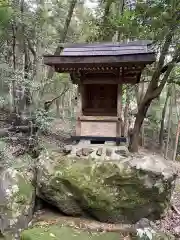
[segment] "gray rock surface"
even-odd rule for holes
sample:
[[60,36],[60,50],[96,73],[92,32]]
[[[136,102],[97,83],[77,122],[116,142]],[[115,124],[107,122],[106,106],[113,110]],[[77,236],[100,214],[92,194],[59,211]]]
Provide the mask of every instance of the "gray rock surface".
[[2,234],[7,238],[15,234],[22,229],[26,228],[29,222],[32,218],[33,211],[35,199],[35,192],[34,188],[27,178],[23,174],[12,168],[8,168],[6,169],[1,169],[0,176],[0,214],[0,229]]
[[169,206],[172,192],[175,182],[176,174],[168,163],[161,158],[150,156],[132,156],[119,160],[114,160],[106,159],[100,160],[77,158],[69,158],[58,153],[54,152],[45,152],[40,155],[39,162],[40,166],[38,176],[38,193],[40,197],[56,206],[63,212],[69,215],[80,215],[87,211],[89,213],[97,219],[101,221],[114,223],[121,222],[132,223],[136,222],[142,218],[159,218]]

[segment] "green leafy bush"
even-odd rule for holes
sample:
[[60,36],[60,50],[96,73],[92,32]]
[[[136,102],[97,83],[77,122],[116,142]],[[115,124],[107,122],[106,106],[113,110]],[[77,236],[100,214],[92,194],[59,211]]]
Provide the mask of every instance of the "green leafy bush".
[[32,116],[36,123],[36,124],[42,132],[48,132],[49,128],[50,130],[51,123],[54,118],[50,116],[49,115],[44,109],[37,109],[33,114],[33,116]]

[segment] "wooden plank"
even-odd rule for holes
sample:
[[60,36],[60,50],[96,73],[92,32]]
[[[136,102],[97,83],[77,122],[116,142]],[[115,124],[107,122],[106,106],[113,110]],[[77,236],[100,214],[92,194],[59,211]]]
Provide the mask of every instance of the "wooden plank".
[[81,124],[81,132],[80,136],[90,136],[92,135],[102,137],[116,137],[116,122],[111,122],[89,121],[82,121]]
[[119,66],[119,63],[145,63],[145,64],[149,63],[153,63],[155,60],[155,58],[154,53],[148,53],[144,54],[133,54],[117,56],[79,56],[72,56],[74,57],[66,56],[53,56],[55,55],[49,56],[44,56],[44,63],[51,66],[59,64],[62,66],[67,67],[76,67],[79,65],[83,66],[84,65],[90,64],[95,67],[95,65],[100,63],[103,64],[109,64],[106,66],[113,66],[113,64],[116,64],[116,66]]
[[77,118],[76,123],[76,135],[79,136],[81,135],[81,120],[80,122],[79,118]]
[[90,111],[86,111],[86,108],[83,112],[84,115],[87,116],[114,116],[112,117],[117,116],[116,109],[114,110],[116,111],[110,111],[108,113],[106,109],[101,109],[101,111],[93,111],[95,110]]
[[119,121],[121,120],[117,121],[116,126],[116,137],[121,137],[121,121]]
[[139,52],[141,51],[146,52],[147,47],[144,45],[132,45],[126,44],[128,45],[124,45],[118,44],[120,45],[108,45],[110,46],[105,45],[105,46],[102,45],[98,46],[100,45],[93,46],[89,45],[85,46],[67,47],[64,48],[63,53],[72,52],[82,52],[99,51],[120,51],[133,50]]
[[87,84],[85,85],[92,84],[118,84],[127,83],[134,84],[136,83],[138,79],[137,80],[137,76],[134,77],[120,78],[115,79],[117,78],[113,79],[97,79],[99,78],[95,79],[97,78],[90,79],[86,78],[88,79],[84,79],[82,80],[83,84]]
[[72,140],[78,141],[79,140],[84,140],[99,141],[110,141],[121,142],[125,142],[125,143],[127,142],[127,138],[125,137],[106,137],[108,136],[102,137],[96,136],[92,135],[94,136],[71,136]]
[[118,119],[116,133],[117,133],[117,137],[120,137],[121,135],[121,131],[122,133],[121,129],[122,123],[121,125],[122,121],[122,84],[120,84],[118,85],[117,96],[117,113]]
[[116,43],[111,43],[107,44],[103,43],[87,44],[78,44],[66,45],[61,53],[61,55],[66,55],[64,56],[71,55],[69,56],[76,55],[96,55],[100,54],[104,56],[108,54],[108,55],[127,54],[129,53],[132,54],[132,52],[137,53],[144,53],[148,52],[148,50],[152,52],[153,50],[148,49],[148,45],[150,44],[140,41],[142,42],[138,42]]
[[147,47],[147,46],[152,44],[152,41],[146,40],[135,40],[137,41],[133,41],[117,42],[105,42],[85,43],[60,43],[62,47],[67,48],[78,48],[76,47],[83,48],[90,48],[95,47],[93,48],[105,47],[109,48],[110,47],[116,47],[122,46],[120,47],[133,46],[143,46]]
[[81,116],[80,119],[82,121],[94,121],[105,122],[103,121],[110,122],[116,122],[118,121],[118,117],[116,116]]
[[87,84],[85,85],[92,84],[118,84],[118,80],[120,79],[101,79],[95,78],[91,79],[87,78],[88,79],[84,79],[82,80],[83,84]]
[[108,83],[109,84],[117,84],[119,80],[119,78],[118,71],[116,74],[110,73],[103,73],[103,71],[100,73],[95,73],[83,74],[81,78],[81,79],[84,85],[85,84],[103,84],[103,85]]
[[85,108],[84,111],[86,112],[90,112],[99,113],[97,112],[102,113],[115,113],[116,116],[117,114],[116,108],[109,108],[107,109],[106,107],[102,108],[96,108],[98,107],[94,108],[93,107],[91,108]]
[[122,84],[118,84],[118,87],[117,92],[118,90],[117,97],[117,115],[121,120],[122,118]]
[[71,51],[73,50],[67,51],[63,51],[61,54],[61,56],[71,56],[69,57],[78,56],[116,56],[120,55],[137,54],[143,54],[147,52],[143,49],[145,48],[138,49],[133,47],[130,48],[120,49],[116,50],[100,49],[89,49],[87,52],[87,49],[84,49],[84,51],[79,49],[76,50],[78,51]]
[[78,86],[78,93],[77,106],[76,117],[77,115],[76,128],[76,135],[78,135],[76,136],[81,135],[81,123],[80,118],[82,115],[82,86],[80,83]]
[[128,67],[124,67],[128,64],[130,67],[130,64],[127,63],[126,65],[121,67],[122,68],[113,67],[109,67],[109,70],[107,66],[105,67],[91,67],[87,68],[86,66],[84,67],[73,68],[71,67],[64,67],[58,64],[54,66],[55,71],[63,72],[67,72],[67,71],[73,74],[75,72],[76,72],[80,71],[81,75],[82,76],[90,78],[95,76],[98,77],[95,75],[104,75],[105,78],[109,77],[105,75],[118,76],[120,75],[120,72],[124,71],[124,75],[130,76],[131,75],[136,75],[141,73],[145,66],[143,63],[143,65],[141,64],[137,66],[139,67],[135,69]]

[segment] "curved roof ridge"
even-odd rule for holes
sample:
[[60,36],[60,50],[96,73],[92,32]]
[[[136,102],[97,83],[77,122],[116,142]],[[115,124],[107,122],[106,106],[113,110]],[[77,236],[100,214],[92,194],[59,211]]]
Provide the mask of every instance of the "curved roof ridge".
[[103,47],[111,47],[115,46],[119,47],[128,46],[148,46],[152,44],[153,42],[154,41],[146,40],[135,40],[137,41],[132,41],[116,42],[103,42],[87,43],[74,43],[76,44],[71,43],[63,44],[64,49],[69,48],[77,48],[75,47],[82,48],[80,47],[85,48],[97,47],[97,48],[102,46]]

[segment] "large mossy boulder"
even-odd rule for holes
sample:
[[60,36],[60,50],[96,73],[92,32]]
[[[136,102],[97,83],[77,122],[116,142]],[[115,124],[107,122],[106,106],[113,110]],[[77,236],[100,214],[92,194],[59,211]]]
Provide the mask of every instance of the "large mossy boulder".
[[132,156],[122,161],[113,160],[109,161],[97,161],[89,159],[74,159],[63,156],[56,152],[46,152],[41,153],[39,161],[39,169],[37,187],[38,185],[38,194],[41,198],[57,207],[62,212],[68,215],[82,215],[85,211],[96,219],[101,221],[115,223],[119,222],[130,223],[134,223],[144,217],[152,219],[159,218],[169,206],[172,191],[174,186],[176,175],[167,162],[163,161],[163,159],[151,156]]
[[28,226],[29,221],[31,221],[33,212],[35,197],[35,190],[32,184],[27,177],[17,170],[11,167],[0,170],[0,226],[0,230],[5,239],[13,239],[17,236],[20,231]]

